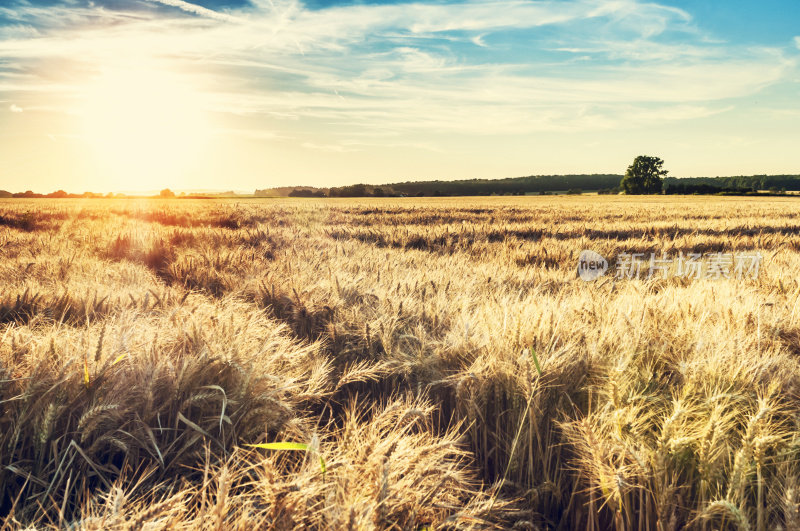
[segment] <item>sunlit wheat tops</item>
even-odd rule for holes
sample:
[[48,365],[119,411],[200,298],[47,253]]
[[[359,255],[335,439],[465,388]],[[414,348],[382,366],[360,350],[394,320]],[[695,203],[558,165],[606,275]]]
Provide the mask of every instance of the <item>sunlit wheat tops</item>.
[[[611,197],[381,200],[149,201],[0,201],[0,521],[5,528],[138,529],[536,529],[699,530],[800,528],[800,315],[799,311],[800,225],[793,200]],[[576,276],[577,258],[587,248],[610,260],[621,253],[761,252],[764,258],[758,278],[603,278],[587,283]]]

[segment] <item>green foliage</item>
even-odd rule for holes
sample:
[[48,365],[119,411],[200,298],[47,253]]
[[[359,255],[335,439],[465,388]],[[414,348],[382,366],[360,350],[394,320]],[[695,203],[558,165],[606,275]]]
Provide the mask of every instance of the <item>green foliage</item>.
[[657,157],[642,155],[635,158],[632,164],[627,169],[626,173],[621,182],[620,185],[626,194],[657,194],[662,192],[662,178],[668,174],[667,170],[663,170],[664,161]]

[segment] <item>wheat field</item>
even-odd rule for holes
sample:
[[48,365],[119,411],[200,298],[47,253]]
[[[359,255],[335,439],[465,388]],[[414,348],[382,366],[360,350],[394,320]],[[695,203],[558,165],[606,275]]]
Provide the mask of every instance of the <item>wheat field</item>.
[[[3,529],[602,529],[629,530],[800,529],[800,314],[800,211],[794,198],[550,197],[296,200],[0,200],[0,520]],[[761,253],[759,274],[742,278],[616,277],[613,258],[621,253],[721,253]],[[576,277],[578,254],[592,249],[611,261],[610,271],[594,282]]]

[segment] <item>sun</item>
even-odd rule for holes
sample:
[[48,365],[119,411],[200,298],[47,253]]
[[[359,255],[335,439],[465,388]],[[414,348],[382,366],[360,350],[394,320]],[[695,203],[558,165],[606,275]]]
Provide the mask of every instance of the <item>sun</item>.
[[83,138],[87,141],[102,174],[103,184],[116,190],[153,190],[169,187],[191,187],[191,171],[198,166],[197,160],[207,147],[209,128],[197,89],[176,73],[144,65],[108,67],[85,87],[83,106],[80,113],[83,121]]

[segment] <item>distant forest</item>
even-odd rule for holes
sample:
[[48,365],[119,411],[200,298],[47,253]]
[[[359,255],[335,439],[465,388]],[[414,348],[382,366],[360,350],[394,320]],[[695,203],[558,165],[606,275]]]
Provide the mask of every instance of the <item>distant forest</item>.
[[410,195],[417,195],[421,193],[426,196],[447,195],[516,195],[546,192],[565,192],[569,190],[590,190],[611,189],[619,185],[622,175],[608,174],[584,175],[548,175],[498,179],[481,179],[450,181],[429,181],[394,183],[385,186],[395,192]]
[[754,193],[760,191],[767,191],[774,193],[789,191],[800,191],[800,175],[754,175],[750,176],[720,177],[692,177],[684,178],[666,177],[663,181],[664,194],[691,194],[695,193],[702,194],[716,193],[729,194],[741,194]]
[[[623,176],[616,174],[579,174],[575,175],[547,175],[497,179],[481,179],[446,181],[411,181],[378,185],[357,184],[330,188],[318,188],[306,186],[256,190],[255,196],[326,197],[338,197],[461,196],[506,195],[597,192],[603,194],[615,194],[620,192],[619,184]],[[667,177],[663,179],[663,194],[704,194],[749,195],[764,191],[779,193],[787,191],[800,191],[800,175],[754,175],[727,177],[689,177],[685,178]]]
[[436,180],[432,181],[411,181],[378,185],[359,184],[321,189],[307,186],[274,188],[254,191],[256,196],[270,196],[319,197],[323,194],[328,197],[401,196],[467,196],[490,195],[515,195],[586,190],[611,190],[619,185],[622,175],[606,174],[595,174],[591,175],[552,175],[497,179],[482,179],[447,181]]
[[[446,181],[411,181],[379,185],[357,184],[339,187],[323,188],[308,186],[295,186],[254,190],[255,197],[420,197],[549,194],[557,193],[578,194],[586,192],[596,192],[602,194],[620,194],[620,182],[624,176],[613,174],[579,174],[575,175],[545,175],[498,179],[481,179]],[[800,191],[800,175],[753,175],[728,177],[664,177],[661,190],[663,194],[693,194],[748,195],[779,194],[791,191]],[[68,193],[62,190],[46,194],[35,193],[30,191],[13,193],[0,189],[0,198],[81,198],[124,197],[120,194],[109,193],[105,195],[88,192],[80,194]],[[177,195],[166,189],[160,192],[159,197],[202,198],[235,196],[243,197],[233,192]]]

